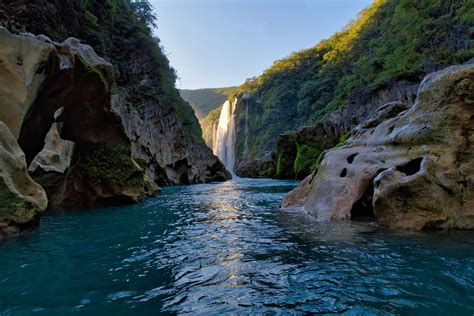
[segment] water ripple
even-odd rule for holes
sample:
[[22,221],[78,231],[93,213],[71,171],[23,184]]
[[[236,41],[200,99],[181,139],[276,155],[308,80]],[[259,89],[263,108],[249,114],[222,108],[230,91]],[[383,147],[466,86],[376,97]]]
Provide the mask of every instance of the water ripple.
[[345,313],[349,315],[436,314],[474,314],[474,234],[470,232],[453,232],[430,234],[397,232],[381,229],[370,223],[317,223],[303,214],[279,211],[278,206],[283,194],[295,186],[295,182],[264,180],[238,180],[225,183],[166,188],[161,196],[137,205],[96,210],[59,213],[46,217],[40,229],[27,237],[0,245],[0,315],[42,314],[52,315],[72,312],[90,314],[193,314],[201,315],[240,314],[261,314],[292,315],[322,313]]

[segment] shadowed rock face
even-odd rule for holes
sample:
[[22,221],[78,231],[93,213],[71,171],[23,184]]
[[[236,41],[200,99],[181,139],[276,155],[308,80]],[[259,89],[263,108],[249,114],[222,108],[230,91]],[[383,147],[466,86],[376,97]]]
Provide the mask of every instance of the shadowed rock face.
[[[143,171],[131,158],[130,142],[118,117],[111,110],[112,65],[97,55],[90,46],[81,44],[77,39],[70,38],[60,44],[52,42],[44,36],[35,36],[30,34],[14,35],[0,27],[0,39],[2,43],[0,50],[0,78],[5,74],[13,79],[0,90],[0,107],[9,110],[2,114],[2,118],[8,127],[17,132],[18,143],[25,154],[27,165],[42,151],[42,153],[31,167],[36,179],[45,186],[52,205],[67,207],[92,206],[108,201],[113,203],[138,201],[146,194],[152,194],[156,188],[146,193],[147,186]],[[64,148],[68,141],[75,143],[74,151]],[[62,160],[61,156],[67,152],[68,158]],[[51,130],[53,124],[60,129]]]
[[42,212],[46,209],[48,201],[45,192],[40,185],[34,182],[31,178],[28,173],[24,154],[18,145],[14,136],[6,125],[0,121],[0,240],[9,237],[17,235],[37,225],[41,216]]
[[88,146],[101,143],[111,149],[121,144],[127,144],[128,140],[121,126],[120,120],[110,111],[110,91],[112,83],[112,65],[97,55],[90,46],[81,44],[77,39],[71,38],[60,44],[56,44],[50,57],[50,66],[47,70],[48,74],[39,92],[23,122],[18,141],[25,153],[28,162],[32,161],[36,154],[43,148],[46,135],[55,119],[54,115],[59,108],[63,108],[62,114],[55,120],[63,123],[61,134],[62,139],[73,141],[80,146]]
[[4,28],[0,28],[0,74],[0,96],[2,108],[0,112],[0,120],[7,124],[16,138],[18,138],[22,124],[27,114],[32,106],[40,88],[45,79],[50,55],[54,49],[53,44],[41,40],[31,36],[14,36]]
[[126,105],[122,97],[115,94],[112,98],[112,108],[121,118],[126,132],[132,143],[132,154],[134,158],[146,171],[148,177],[160,185],[179,184],[190,184],[217,181],[224,181],[232,177],[221,162],[204,143],[191,139],[185,134],[181,123],[175,115],[163,113],[160,107],[144,106],[140,115],[137,109]]
[[374,216],[380,224],[392,227],[416,229],[474,229],[474,150],[473,146],[474,114],[474,65],[451,67],[427,76],[421,85],[416,103],[409,109],[402,103],[396,102],[385,105],[371,115],[366,121],[355,128],[345,146],[325,152],[320,162],[318,170],[293,191],[286,196],[282,203],[282,207],[298,207],[322,221]]

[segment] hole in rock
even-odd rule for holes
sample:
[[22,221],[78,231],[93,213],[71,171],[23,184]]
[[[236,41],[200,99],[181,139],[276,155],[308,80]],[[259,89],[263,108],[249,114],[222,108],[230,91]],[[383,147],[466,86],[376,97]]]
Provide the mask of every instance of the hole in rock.
[[340,176],[341,177],[346,177],[347,173],[347,168],[344,168],[341,173]]
[[347,158],[347,162],[350,164],[352,164],[355,158],[358,154],[359,153],[355,153],[351,155]]
[[423,160],[423,157],[421,157],[412,160],[403,165],[395,167],[397,168],[395,169],[409,176],[416,174],[421,168],[421,164]]
[[350,212],[352,220],[374,220],[375,218],[372,202],[374,193],[373,179],[371,179],[364,193],[360,199],[354,203]]

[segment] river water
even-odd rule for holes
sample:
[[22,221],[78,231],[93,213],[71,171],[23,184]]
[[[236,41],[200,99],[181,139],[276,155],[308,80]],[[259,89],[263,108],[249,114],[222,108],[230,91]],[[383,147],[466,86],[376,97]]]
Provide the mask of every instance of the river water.
[[138,205],[90,210],[59,212],[45,217],[40,228],[27,236],[0,244],[0,315],[62,315],[70,312],[89,315],[127,314],[146,315],[169,314],[215,315],[230,314],[268,314],[297,315],[307,313],[343,313],[350,315],[424,314],[431,315],[474,315],[474,232],[408,233],[381,229],[370,223],[342,223],[318,224],[303,215],[281,212],[278,207],[282,196],[297,184],[289,181],[237,179],[226,183],[164,188],[162,195]]

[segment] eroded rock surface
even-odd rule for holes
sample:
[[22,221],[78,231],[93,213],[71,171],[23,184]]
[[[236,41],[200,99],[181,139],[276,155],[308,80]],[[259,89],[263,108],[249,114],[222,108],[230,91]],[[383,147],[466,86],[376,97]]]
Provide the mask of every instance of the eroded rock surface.
[[[132,152],[140,166],[146,170],[150,180],[155,180],[159,184],[207,182],[226,179],[231,176],[200,139],[198,122],[189,106],[179,96],[179,92],[174,86],[174,71],[170,68],[166,57],[160,49],[158,39],[153,39],[152,35],[134,15],[127,3],[117,3],[117,13],[107,2],[96,0],[91,2],[87,11],[81,2],[70,3],[65,1],[20,0],[0,4],[0,10],[5,13],[0,15],[0,24],[15,32],[27,31],[37,34],[44,34],[57,41],[66,39],[71,34],[93,47],[95,51],[113,64],[115,84],[114,91],[125,102],[119,116],[132,143]],[[100,28],[86,23],[91,15],[97,18]],[[91,88],[79,96],[95,95]],[[84,28],[84,23],[90,26]],[[63,135],[67,139],[74,140]]]
[[380,224],[392,227],[416,229],[474,229],[474,147],[474,64],[450,67],[427,76],[420,86],[416,103],[408,109],[404,103],[394,102],[381,107],[364,122],[355,128],[345,146],[325,152],[317,171],[284,198],[283,207],[298,207],[322,221],[368,217],[375,217]]
[[61,124],[57,123],[53,123],[52,127],[46,136],[44,148],[35,158],[28,168],[29,172],[34,173],[40,169],[46,172],[52,172],[63,173],[70,167],[72,158],[74,151],[74,142],[63,140],[60,136],[59,130],[61,129]]
[[6,125],[0,121],[0,240],[9,237],[17,235],[37,225],[40,219],[42,212],[46,209],[48,202],[46,194],[40,185],[33,181],[28,173],[24,154],[16,141],[15,137]]
[[135,160],[146,169],[148,177],[161,185],[178,184],[188,184],[218,181],[224,181],[232,177],[220,161],[204,143],[193,139],[186,135],[181,123],[175,115],[163,113],[160,108],[151,106],[136,108],[127,105],[122,97],[114,95],[112,99],[112,108],[121,118],[128,136],[132,143],[132,153]]
[[32,36],[15,36],[9,32],[4,28],[0,27],[0,97],[1,103],[0,120],[7,124],[16,138],[18,138],[23,121],[36,98],[41,85],[46,77],[46,70],[50,55],[55,48],[50,42],[44,41],[44,38],[39,38]]
[[[76,39],[70,38],[61,43],[55,43],[44,36],[35,36],[31,34],[13,35],[0,27],[0,78],[10,78],[8,83],[0,88],[0,105],[6,125],[13,131],[19,145],[25,154],[27,164],[31,163],[36,156],[36,160],[31,166],[31,171],[35,173],[35,178],[45,186],[52,205],[66,207],[89,206],[101,204],[138,201],[143,197],[156,191],[156,187],[149,183],[141,167],[136,164],[131,157],[130,143],[119,117],[111,111],[111,91],[113,80],[113,69],[111,64],[96,54],[92,47],[82,44]],[[70,143],[75,142],[74,151]]]

